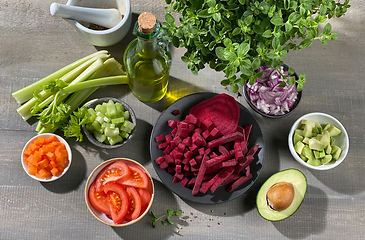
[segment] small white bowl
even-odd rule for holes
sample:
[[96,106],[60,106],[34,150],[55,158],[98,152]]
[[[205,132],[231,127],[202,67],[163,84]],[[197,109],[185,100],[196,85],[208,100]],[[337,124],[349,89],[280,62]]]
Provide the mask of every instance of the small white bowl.
[[[50,133],[46,133],[44,134],[40,134],[35,136],[28,141],[25,145],[22,151],[21,160],[22,165],[24,170],[28,175],[30,177],[36,180],[43,182],[49,182],[54,181],[62,177],[68,170],[71,165],[72,157],[72,152],[70,147],[66,140],[59,136],[55,134]],[[36,140],[36,138],[41,137],[47,139],[53,136],[56,136],[60,142],[64,144],[68,153],[68,165],[59,176],[52,176],[51,178],[45,179],[38,178],[35,176],[28,173],[29,169],[28,165],[26,164],[23,156],[24,151],[27,149],[28,145]]]
[[132,19],[132,14],[130,0],[110,0],[106,1],[90,0],[68,0],[67,5],[84,7],[99,8],[115,8],[119,10],[123,17],[119,24],[112,28],[105,30],[94,30],[89,28],[77,21],[72,19],[64,19],[72,25],[80,36],[87,42],[92,44],[96,46],[110,46],[115,44],[122,40],[126,35],[129,31],[131,25]]
[[[296,161],[305,166],[311,169],[318,170],[328,170],[334,168],[343,162],[348,152],[349,148],[349,140],[348,135],[344,127],[337,119],[330,115],[323,113],[318,112],[314,112],[301,116],[293,125],[289,133],[288,140],[289,149],[292,155]],[[339,146],[342,150],[340,158],[336,161],[332,161],[326,165],[314,166],[311,165],[302,160],[296,152],[294,148],[293,139],[294,132],[299,126],[302,119],[306,119],[312,121],[318,122],[322,125],[328,123],[340,129],[342,134],[333,137],[335,140],[335,145]]]
[[[87,180],[85,187],[84,196],[85,194],[85,200],[87,207],[90,212],[96,219],[105,224],[114,227],[122,227],[131,225],[137,222],[141,219],[147,214],[149,210],[152,205],[154,197],[154,186],[152,178],[148,171],[141,164],[134,160],[126,158],[115,158],[106,161],[100,164],[92,171]],[[95,180],[100,171],[106,166],[111,163],[117,161],[122,161],[126,164],[136,166],[142,169],[146,173],[148,180],[148,185],[147,189],[151,195],[151,199],[149,205],[145,210],[139,217],[134,220],[120,224],[115,224],[112,219],[107,216],[103,213],[95,209],[91,204],[88,197],[89,189],[91,185]]]

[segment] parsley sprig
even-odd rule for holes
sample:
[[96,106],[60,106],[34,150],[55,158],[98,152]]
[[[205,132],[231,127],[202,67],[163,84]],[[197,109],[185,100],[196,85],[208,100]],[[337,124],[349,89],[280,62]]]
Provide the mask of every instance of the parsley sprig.
[[179,216],[184,212],[181,210],[177,210],[176,212],[171,209],[168,209],[167,212],[167,214],[165,214],[159,217],[156,217],[152,211],[150,213],[152,217],[152,220],[151,218],[153,228],[157,227],[156,226],[156,222],[160,221],[162,225],[166,226],[168,223],[173,224],[175,224],[171,221],[170,217],[175,216]]
[[[192,1],[182,0],[164,0],[171,6],[166,8],[165,21],[162,25],[175,47],[186,48],[186,52],[181,59],[187,63],[187,67],[196,75],[207,63],[213,69],[224,72],[226,78],[220,82],[224,86],[232,86],[233,92],[237,92],[240,86],[244,85],[248,80],[252,85],[261,74],[255,71],[263,65],[278,69],[283,63],[282,59],[286,57],[290,50],[300,50],[311,46],[314,40],[318,40],[323,44],[327,44],[328,40],[334,40],[338,38],[337,34],[332,32],[331,24],[326,20],[336,17],[340,17],[344,15],[349,7],[349,0],[325,0],[231,0],[196,0]],[[306,80],[304,74],[300,74],[299,80],[292,79],[287,83],[292,85],[296,83],[299,91],[303,88]],[[289,76],[293,74],[294,70],[289,68]],[[321,32],[319,25],[326,23]],[[174,18],[179,19],[179,24]]]

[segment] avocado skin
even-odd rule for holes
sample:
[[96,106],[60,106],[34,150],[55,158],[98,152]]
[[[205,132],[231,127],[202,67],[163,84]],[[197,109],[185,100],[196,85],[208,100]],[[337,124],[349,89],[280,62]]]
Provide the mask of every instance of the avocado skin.
[[[287,169],[282,171],[281,171],[274,174],[267,179],[261,187],[257,195],[256,200],[256,206],[260,216],[267,220],[272,221],[280,221],[285,219],[289,217],[294,214],[303,202],[307,187],[307,180],[304,174],[300,170],[296,169]],[[266,195],[269,188],[279,182],[288,182],[294,184],[295,194],[292,204],[286,209],[282,211],[276,211],[271,209],[267,204]]]

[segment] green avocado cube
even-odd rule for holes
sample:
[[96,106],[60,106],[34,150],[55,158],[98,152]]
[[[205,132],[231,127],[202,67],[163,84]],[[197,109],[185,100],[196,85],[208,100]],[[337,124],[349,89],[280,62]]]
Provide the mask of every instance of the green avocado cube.
[[330,127],[329,126],[327,130],[332,138],[332,136],[336,136],[339,135],[341,132],[341,130],[332,125]]
[[332,155],[326,155],[321,159],[321,163],[324,165],[329,163],[332,159]]
[[298,141],[302,141],[303,140],[303,136],[300,135],[296,133],[294,133],[293,140],[294,146]]
[[319,141],[315,138],[311,138],[310,140],[309,138],[309,144],[308,144],[310,149],[320,151],[325,150],[323,149],[327,146],[326,145]]
[[313,154],[313,151],[310,149],[308,145],[305,145],[302,150],[302,154],[308,159],[308,161],[316,158],[314,156]]
[[298,140],[294,146],[295,151],[299,154],[301,154],[303,149],[305,145],[303,142],[299,141]]
[[312,158],[314,159],[308,159],[307,163],[313,166],[319,166],[323,163],[320,162],[322,161],[316,158]]
[[332,154],[332,158],[336,161],[338,160],[341,154],[342,150],[343,149],[339,148]]

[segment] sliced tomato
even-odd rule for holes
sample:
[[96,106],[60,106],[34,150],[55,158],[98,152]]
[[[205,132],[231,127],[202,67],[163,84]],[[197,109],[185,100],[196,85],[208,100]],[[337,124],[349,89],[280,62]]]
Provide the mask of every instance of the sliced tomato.
[[121,184],[125,186],[131,186],[133,187],[146,189],[148,186],[148,178],[146,174],[140,167],[131,165],[127,165],[130,169],[131,174],[126,178],[120,179],[116,182],[119,184]]
[[104,192],[108,195],[109,199],[109,206],[111,214],[112,219],[115,224],[119,224],[124,222],[125,218],[126,215],[129,208],[129,200],[128,195],[123,186],[113,183],[109,183],[103,186],[103,188]]
[[96,191],[102,191],[102,186],[109,182],[114,182],[120,179],[128,178],[130,174],[131,174],[130,169],[124,162],[120,161],[115,161],[103,168],[96,178]]
[[91,204],[95,209],[108,215],[110,215],[109,199],[107,195],[103,192],[97,192],[96,190],[95,183],[96,182],[92,183],[89,189],[88,196],[89,196],[89,200]]
[[129,197],[129,208],[125,217],[125,220],[130,221],[131,221],[139,217],[141,210],[141,200],[140,196],[134,187],[131,187],[127,186],[126,189],[126,191]]
[[143,213],[147,208],[151,200],[151,195],[148,191],[148,190],[140,188],[136,189],[140,196],[141,200],[141,213]]

